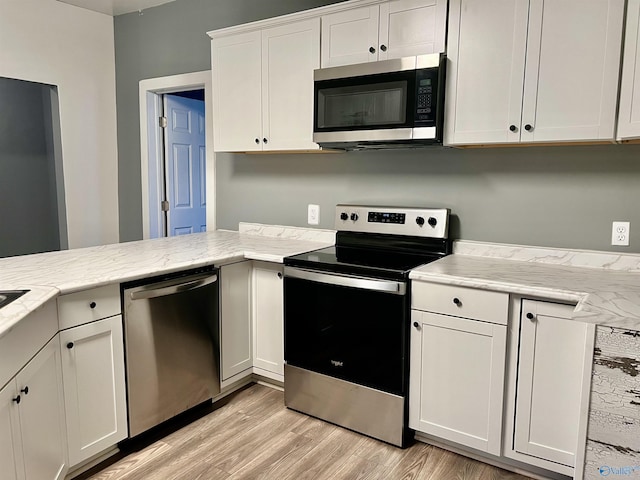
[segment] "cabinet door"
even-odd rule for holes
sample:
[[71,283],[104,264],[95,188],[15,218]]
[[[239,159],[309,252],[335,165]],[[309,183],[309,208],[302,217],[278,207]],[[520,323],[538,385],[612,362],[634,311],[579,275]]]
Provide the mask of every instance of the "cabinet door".
[[314,91],[313,80],[313,70],[319,68],[320,58],[320,18],[277,27],[262,31],[262,86],[263,150],[318,149],[318,145],[313,142]]
[[624,5],[624,0],[532,0],[530,10],[523,106],[521,142],[541,142],[591,140],[614,140],[614,132]]
[[245,261],[238,263],[222,266],[220,270],[220,292],[221,316],[220,320],[221,336],[221,375],[223,381],[243,372],[247,375],[251,374],[252,363],[251,294],[251,261]]
[[69,452],[69,462],[72,467],[110,447],[127,437],[127,423],[122,324],[121,315],[90,323],[61,332],[60,336]]
[[283,328],[283,266],[260,262],[255,262],[253,268],[253,283],[252,287],[253,305],[253,331],[254,337],[253,366],[276,375],[269,377],[279,380],[283,380],[284,371]]
[[60,480],[64,478],[67,470],[67,457],[64,408],[59,342],[57,335],[34,357],[16,377],[17,388],[22,391],[19,411],[24,460],[25,473],[26,479],[45,479]]
[[19,405],[15,400],[18,396],[15,380],[10,380],[12,381],[0,391],[0,464],[2,471],[2,478],[9,480],[24,480],[24,474],[22,452],[22,441],[20,432],[19,417]]
[[380,5],[378,60],[398,58],[409,56],[445,52],[445,37],[447,10],[447,0],[394,0]]
[[[579,439],[580,424],[586,422],[589,386],[583,383],[585,369],[591,370],[592,351],[586,346],[593,343],[593,326],[569,320],[573,307],[543,302],[523,300],[517,380],[514,443],[515,451],[570,467],[574,467],[576,454],[579,443],[584,447],[585,438]],[[570,475],[570,471],[558,470],[562,473]]]
[[617,138],[621,139],[640,138],[640,0],[628,0],[627,13],[621,86]]
[[522,88],[524,76],[529,0],[452,0],[450,4],[447,85],[445,108],[445,144],[516,143],[520,141],[520,129],[522,106]]
[[321,64],[322,68],[344,65],[361,63],[378,60],[378,41],[379,5],[358,8],[323,16],[321,20],[322,22],[321,48],[322,56]]
[[214,146],[215,151],[251,151],[262,150],[261,75],[261,31],[247,33],[212,39],[213,108]]
[[409,417],[409,426],[413,429],[496,455],[501,454],[502,411],[506,347],[506,326],[454,317],[412,310]]

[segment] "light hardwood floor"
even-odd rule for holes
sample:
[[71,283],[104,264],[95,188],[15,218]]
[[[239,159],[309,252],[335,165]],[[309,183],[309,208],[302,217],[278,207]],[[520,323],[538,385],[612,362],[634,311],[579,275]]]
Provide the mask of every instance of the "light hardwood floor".
[[309,479],[462,480],[523,480],[527,478],[419,442],[403,450],[293,411],[286,409],[282,392],[260,385],[254,385],[233,395],[227,404],[139,451],[131,454],[90,477],[94,480],[148,480],[199,479],[224,480],[246,479],[305,480]]

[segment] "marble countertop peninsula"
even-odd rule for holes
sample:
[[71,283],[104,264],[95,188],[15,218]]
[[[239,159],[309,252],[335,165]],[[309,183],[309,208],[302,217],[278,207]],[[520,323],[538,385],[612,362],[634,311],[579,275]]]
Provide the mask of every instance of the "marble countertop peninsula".
[[514,246],[460,241],[454,245],[454,254],[411,271],[411,279],[498,291],[572,303],[576,303],[573,319],[581,321],[625,329],[640,330],[640,255]]
[[19,289],[29,289],[29,292],[0,310],[0,337],[7,332],[25,316],[56,296],[99,286],[210,265],[219,265],[245,259],[260,260],[282,263],[284,257],[333,245],[335,233],[327,230],[295,229],[292,234],[287,227],[270,227],[268,234],[261,233],[260,225],[245,224],[246,233],[222,230],[165,238],[155,239],[5,258],[0,259],[0,290]]

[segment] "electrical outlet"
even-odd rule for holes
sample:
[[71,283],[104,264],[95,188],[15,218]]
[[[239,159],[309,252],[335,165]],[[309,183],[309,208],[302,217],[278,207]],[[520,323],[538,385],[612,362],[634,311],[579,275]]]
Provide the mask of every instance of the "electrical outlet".
[[612,237],[611,244],[621,246],[629,246],[630,222],[618,221],[614,221],[612,224]]
[[319,223],[320,207],[319,205],[309,204],[308,207],[308,224],[311,225],[318,225]]

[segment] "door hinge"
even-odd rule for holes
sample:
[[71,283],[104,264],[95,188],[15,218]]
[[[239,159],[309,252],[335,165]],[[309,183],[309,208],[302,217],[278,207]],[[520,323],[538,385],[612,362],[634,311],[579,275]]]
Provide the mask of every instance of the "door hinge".
[[166,128],[167,126],[167,117],[163,116],[159,117],[159,127],[162,128]]
[[163,200],[165,201],[161,201],[161,210],[164,212],[168,212],[170,208],[169,201]]

